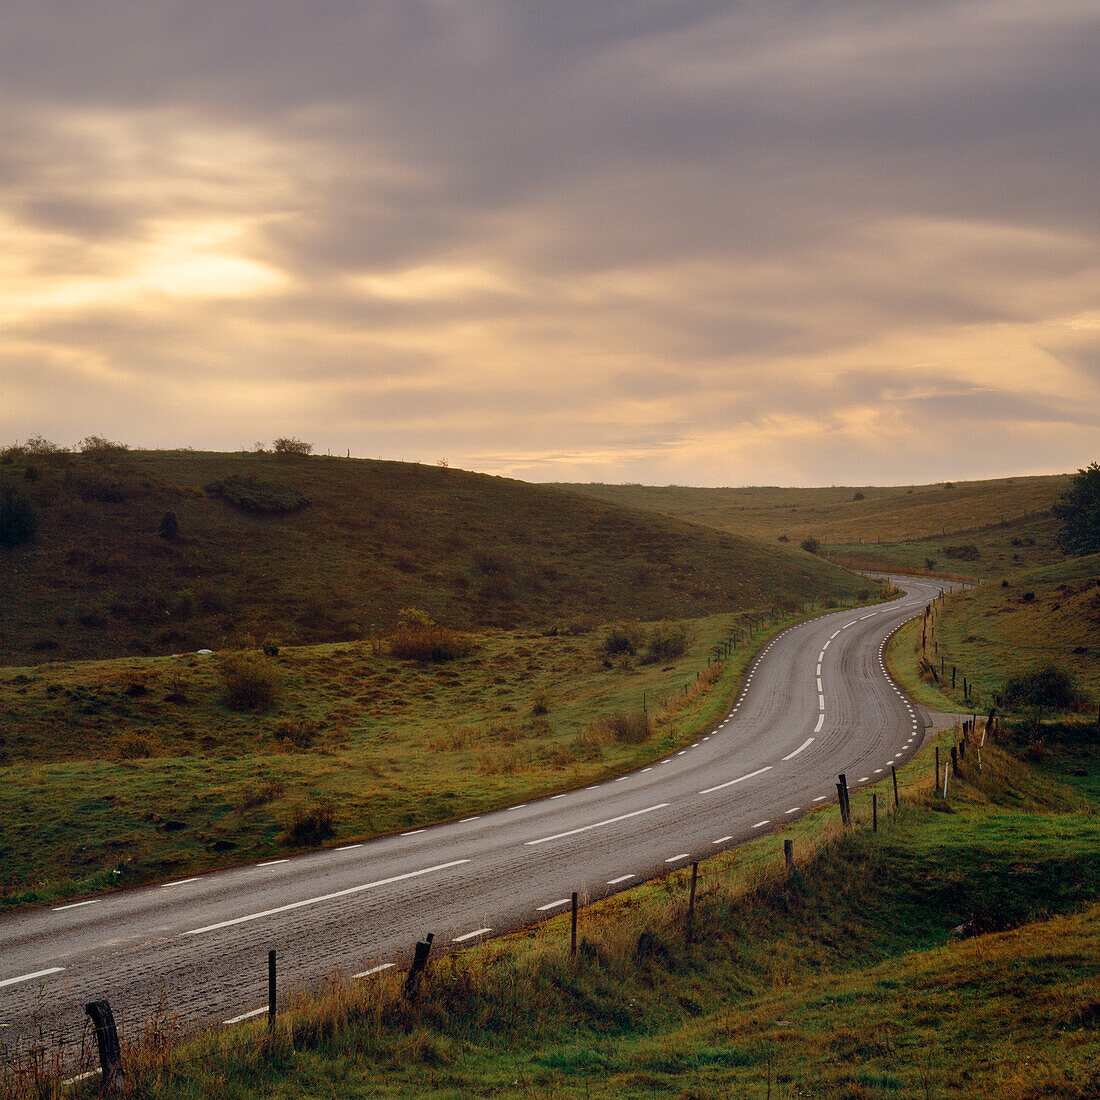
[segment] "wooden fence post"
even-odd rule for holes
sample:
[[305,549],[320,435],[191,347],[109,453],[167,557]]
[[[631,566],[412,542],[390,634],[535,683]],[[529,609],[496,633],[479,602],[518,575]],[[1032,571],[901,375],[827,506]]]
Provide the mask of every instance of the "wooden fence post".
[[873,832],[877,832],[878,817],[877,804],[877,792],[872,792],[872,824]]
[[893,789],[895,809],[899,807],[899,798],[897,777],[895,765],[891,765],[891,770],[893,785]]
[[413,961],[405,980],[404,989],[407,996],[414,996],[417,991],[421,975],[425,969],[434,936],[434,933],[428,933],[424,941],[420,941],[416,944]]
[[114,1091],[124,1085],[125,1077],[122,1065],[120,1047],[117,1031],[110,1005],[106,999],[86,1003],[86,1014],[91,1017],[95,1031],[102,1072],[101,1079],[103,1092]]
[[940,755],[938,744],[935,748],[934,782],[935,787],[938,789],[940,770]]
[[571,941],[570,954],[571,958],[576,956],[577,946],[577,930],[578,908],[578,894],[575,890],[571,895]]
[[958,758],[958,754],[956,746],[952,746],[951,751],[951,769],[953,777],[957,779],[959,778]]
[[269,1030],[275,1027],[276,1015],[277,990],[276,983],[276,949],[270,949],[268,956],[268,1026]]
[[786,871],[789,877],[794,870],[793,849],[793,841],[789,839],[784,839],[784,853]]

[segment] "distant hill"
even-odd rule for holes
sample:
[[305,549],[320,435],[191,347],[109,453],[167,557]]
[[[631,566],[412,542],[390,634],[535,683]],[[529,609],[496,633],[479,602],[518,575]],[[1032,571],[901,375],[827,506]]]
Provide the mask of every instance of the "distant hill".
[[13,484],[30,496],[39,519],[37,538],[26,545],[0,548],[0,661],[8,664],[135,653],[166,653],[275,636],[284,643],[342,640],[389,629],[403,607],[419,606],[446,624],[468,629],[516,625],[565,628],[620,618],[680,617],[853,593],[863,581],[805,552],[548,487],[438,467],[352,459],[177,451],[7,456],[0,468],[0,487]]
[[[1055,546],[1050,507],[1069,484],[1069,474],[891,487],[780,488],[776,487],[716,488],[588,484],[561,484],[560,488],[610,502],[644,509],[733,533],[789,542],[797,547],[804,538],[817,538],[826,556],[889,567],[922,569],[931,558],[939,571],[976,576],[998,576],[1021,568],[1051,563],[1062,558]],[[978,558],[966,557],[969,546],[977,547]]]

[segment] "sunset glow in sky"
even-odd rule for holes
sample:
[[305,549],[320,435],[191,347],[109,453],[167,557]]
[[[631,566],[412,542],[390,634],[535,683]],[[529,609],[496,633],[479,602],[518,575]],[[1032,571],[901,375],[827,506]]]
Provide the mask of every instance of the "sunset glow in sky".
[[139,446],[235,450],[294,434],[331,453],[435,462],[527,479],[704,484],[877,484],[1075,470],[1100,456],[1100,6],[1093,0],[598,0],[0,0],[0,445],[38,433],[67,445],[92,432]]

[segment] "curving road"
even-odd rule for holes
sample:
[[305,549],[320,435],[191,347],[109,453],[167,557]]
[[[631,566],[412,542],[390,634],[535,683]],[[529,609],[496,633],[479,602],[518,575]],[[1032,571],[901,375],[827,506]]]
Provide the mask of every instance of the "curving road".
[[147,1019],[161,1006],[189,1021],[236,1021],[261,1011],[266,1002],[266,952],[279,950],[281,984],[315,981],[337,970],[355,976],[407,961],[413,943],[431,930],[442,948],[521,927],[567,908],[572,890],[592,900],[737,844],[835,797],[836,775],[846,772],[851,789],[876,782],[919,749],[928,721],[891,681],[881,658],[887,637],[942,589],[939,583],[895,577],[907,594],[891,604],[829,613],[783,631],[754,659],[729,715],[692,745],[629,775],[489,814],[391,837],[0,918],[0,1043],[27,1036],[32,1018],[46,1022],[46,1031],[78,1040],[83,1028],[83,1004],[95,998],[109,997],[121,1029]]

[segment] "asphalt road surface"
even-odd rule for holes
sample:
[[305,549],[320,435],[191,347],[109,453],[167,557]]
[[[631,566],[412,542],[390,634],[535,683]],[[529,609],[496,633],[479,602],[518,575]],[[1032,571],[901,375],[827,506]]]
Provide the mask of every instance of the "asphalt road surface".
[[313,982],[338,971],[349,976],[407,962],[414,942],[432,930],[437,948],[474,942],[566,911],[573,890],[584,900],[596,899],[736,845],[836,797],[836,774],[845,772],[851,789],[879,782],[920,747],[928,720],[899,690],[887,673],[881,656],[888,636],[939,593],[941,583],[895,577],[907,594],[890,604],[826,614],[781,632],[756,657],[728,716],[691,745],[628,775],[482,816],[384,838],[0,918],[0,1044],[26,1042],[34,1020],[46,1033],[77,1042],[84,1029],[83,1004],[108,997],[122,1031],[166,1008],[190,1022],[233,1022],[264,1010],[267,951],[277,948],[281,985]]

